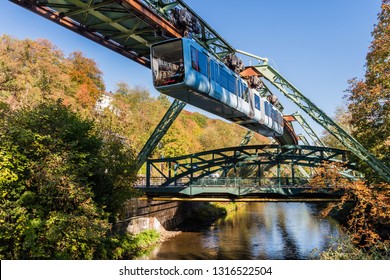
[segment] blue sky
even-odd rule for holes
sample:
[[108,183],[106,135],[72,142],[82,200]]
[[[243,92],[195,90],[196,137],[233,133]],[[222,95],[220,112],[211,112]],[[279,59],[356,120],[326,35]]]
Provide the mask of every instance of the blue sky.
[[[364,74],[365,57],[372,39],[371,34],[374,25],[377,21],[377,15],[380,11],[381,0],[245,0],[241,1],[221,0],[186,0],[187,4],[235,48],[264,57],[268,57],[274,67],[318,106],[330,116],[334,114],[336,106],[342,103],[348,85],[347,81],[354,77],[362,78]],[[6,0],[0,0],[0,34],[9,34],[18,38],[48,38],[67,54],[78,49],[88,57],[94,59],[103,72],[107,90],[114,90],[116,82],[124,81],[131,85],[142,85],[155,94],[151,81],[150,70],[140,65],[28,11]],[[279,96],[285,110],[285,114],[296,112],[300,109],[290,101],[285,99],[279,92],[273,92]],[[321,132],[322,128],[310,121],[316,131]]]

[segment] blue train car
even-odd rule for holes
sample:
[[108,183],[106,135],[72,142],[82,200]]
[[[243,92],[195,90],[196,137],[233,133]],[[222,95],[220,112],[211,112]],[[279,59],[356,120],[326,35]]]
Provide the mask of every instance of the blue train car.
[[151,58],[153,81],[155,88],[160,92],[236,123],[260,134],[271,137],[283,135],[283,119],[281,113],[255,90],[248,87],[248,83],[192,39],[180,38],[157,43],[151,47]]

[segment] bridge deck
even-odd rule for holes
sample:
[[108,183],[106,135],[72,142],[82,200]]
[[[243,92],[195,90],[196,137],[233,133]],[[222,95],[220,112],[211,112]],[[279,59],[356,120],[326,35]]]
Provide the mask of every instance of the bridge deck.
[[139,200],[156,201],[175,201],[198,202],[289,202],[302,203],[306,202],[311,203],[328,203],[337,202],[341,201],[341,198],[331,198],[329,197],[323,198],[278,198],[244,197],[245,198],[239,197],[181,197],[154,197],[142,196]]
[[143,199],[155,200],[193,201],[217,201],[256,202],[329,202],[340,201],[343,191],[331,189],[324,189],[305,187],[298,187],[284,186],[280,187],[270,186],[240,186],[214,185],[210,186],[202,185],[186,185],[188,186],[151,187],[139,186],[135,188],[144,193]]

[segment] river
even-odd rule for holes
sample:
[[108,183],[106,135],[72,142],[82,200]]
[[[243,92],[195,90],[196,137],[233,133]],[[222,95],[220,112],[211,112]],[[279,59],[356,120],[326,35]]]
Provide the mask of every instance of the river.
[[231,213],[226,217],[217,221],[214,225],[201,230],[185,232],[179,234],[165,241],[152,250],[146,259],[177,260],[199,260],[206,259],[215,260],[219,259],[226,260],[238,259],[242,260],[259,259],[271,259],[275,260],[294,259],[311,259],[313,250],[320,251],[327,247],[331,241],[330,236],[336,238],[340,235],[338,223],[330,218],[319,218],[319,205],[304,203],[248,203],[247,205],[235,212]]

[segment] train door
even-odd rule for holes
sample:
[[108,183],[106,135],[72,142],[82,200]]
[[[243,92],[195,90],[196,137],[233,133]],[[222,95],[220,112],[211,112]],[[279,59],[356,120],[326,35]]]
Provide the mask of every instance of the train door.
[[214,59],[210,58],[209,57],[210,64],[209,62],[210,70],[210,96],[214,98],[215,99],[220,100],[223,98],[222,97],[219,74],[219,65]]
[[270,128],[272,127],[271,112],[270,107],[271,107],[269,102],[266,100],[264,100],[265,116],[265,125]]
[[202,93],[209,94],[210,90],[209,67],[209,58],[207,54],[193,45],[191,45],[190,48],[191,69],[191,73],[190,77],[187,77],[186,83],[192,87],[197,91]]
[[243,89],[243,84],[241,80],[239,79],[237,79],[237,106],[237,110],[242,111],[242,99],[243,91],[244,87]]
[[272,130],[277,131],[277,124],[276,120],[277,122],[276,117],[277,119],[276,110],[271,106],[270,105],[271,109],[271,118],[272,126]]
[[261,118],[260,123],[264,125],[266,125],[266,121],[265,108],[265,102],[264,102],[265,100],[262,96],[260,99],[260,114]]
[[258,122],[260,123],[262,122],[261,113],[261,101],[260,96],[256,93],[255,92],[254,99],[255,111],[255,115],[254,119]]

